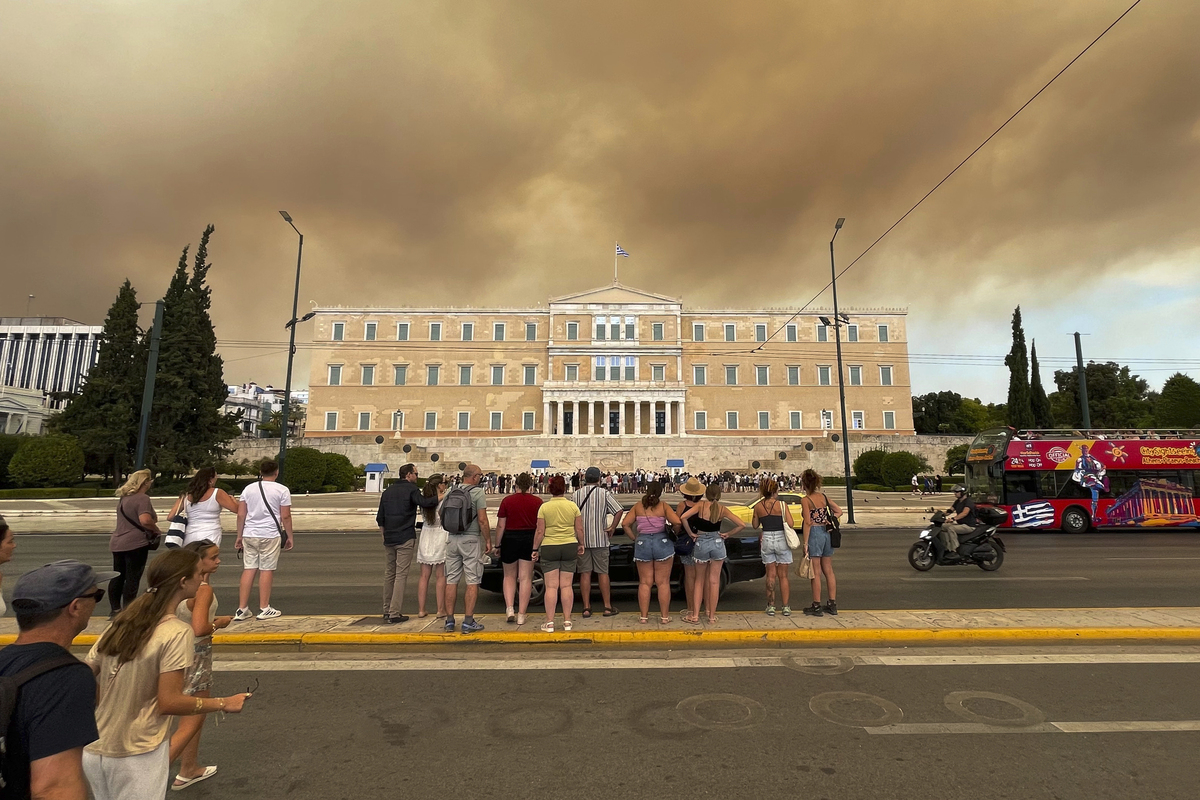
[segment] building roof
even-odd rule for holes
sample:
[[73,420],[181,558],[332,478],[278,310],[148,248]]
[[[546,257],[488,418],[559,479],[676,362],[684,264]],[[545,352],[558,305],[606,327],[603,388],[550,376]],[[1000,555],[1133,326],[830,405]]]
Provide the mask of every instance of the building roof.
[[665,304],[682,304],[681,299],[624,286],[617,281],[610,285],[572,294],[551,298],[550,304]]
[[67,318],[61,317],[0,317],[0,326],[49,327],[73,326],[86,327],[102,327],[90,325]]

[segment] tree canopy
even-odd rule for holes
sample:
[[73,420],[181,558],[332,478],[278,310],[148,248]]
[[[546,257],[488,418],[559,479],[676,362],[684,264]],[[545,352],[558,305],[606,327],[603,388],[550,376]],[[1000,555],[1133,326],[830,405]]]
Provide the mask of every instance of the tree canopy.
[[[1146,381],[1130,371],[1129,367],[1112,362],[1103,363],[1089,362],[1085,368],[1092,428],[1134,428],[1151,427],[1154,423],[1153,399]],[[1082,423],[1079,400],[1077,369],[1055,371],[1054,378],[1057,389],[1049,398],[1055,420],[1060,427],[1079,428]]]
[[1020,308],[1017,305],[1012,318],[1012,347],[1005,359],[1005,364],[1009,367],[1010,377],[1006,411],[1007,422],[1012,428],[1025,429],[1034,427],[1034,417],[1031,404],[1028,355]]
[[1154,415],[1156,424],[1163,427],[1178,428],[1191,428],[1200,426],[1200,383],[1182,373],[1176,373],[1166,380],[1155,405]]

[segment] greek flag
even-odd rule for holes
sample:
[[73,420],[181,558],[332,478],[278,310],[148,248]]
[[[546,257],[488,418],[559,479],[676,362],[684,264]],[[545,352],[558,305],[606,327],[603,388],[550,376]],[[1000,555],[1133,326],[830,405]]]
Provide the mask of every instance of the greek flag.
[[616,256],[630,257],[630,254],[621,247],[618,242],[616,245]]
[[1013,507],[1011,514],[1013,526],[1020,528],[1043,527],[1053,524],[1054,518],[1054,509],[1049,503],[1044,502],[1032,502],[1018,505]]

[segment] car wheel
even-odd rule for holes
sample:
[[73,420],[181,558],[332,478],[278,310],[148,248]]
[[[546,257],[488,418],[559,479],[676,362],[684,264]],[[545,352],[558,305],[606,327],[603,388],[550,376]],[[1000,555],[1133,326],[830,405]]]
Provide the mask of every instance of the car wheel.
[[1061,532],[1075,534],[1084,533],[1088,531],[1091,525],[1091,520],[1087,512],[1077,506],[1069,508],[1063,512],[1061,523]]

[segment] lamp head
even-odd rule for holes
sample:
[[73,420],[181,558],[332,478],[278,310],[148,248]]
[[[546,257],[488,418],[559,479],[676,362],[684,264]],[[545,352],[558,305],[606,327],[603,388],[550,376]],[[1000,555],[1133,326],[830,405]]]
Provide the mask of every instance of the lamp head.
[[846,218],[838,218],[835,224],[835,230],[840,230],[843,226]]
[[285,211],[281,210],[279,212],[285,221],[289,223],[293,223],[293,220],[289,214]]
[[817,317],[823,326],[828,327],[832,324],[829,318],[824,316]]
[[317,315],[315,311],[311,311],[300,318],[300,322],[306,322],[310,320]]

